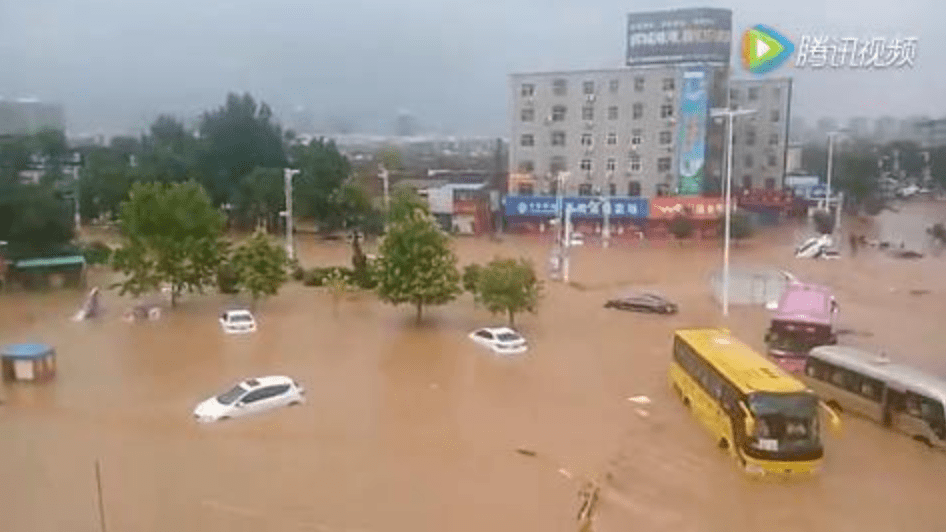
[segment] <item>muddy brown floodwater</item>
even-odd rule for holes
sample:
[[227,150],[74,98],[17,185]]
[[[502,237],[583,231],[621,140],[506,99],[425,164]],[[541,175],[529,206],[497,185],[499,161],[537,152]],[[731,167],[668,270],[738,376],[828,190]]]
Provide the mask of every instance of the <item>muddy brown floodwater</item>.
[[[465,335],[475,327],[499,322],[465,296],[448,306],[431,309],[424,327],[414,327],[412,308],[391,308],[365,296],[341,302],[336,317],[328,293],[292,283],[258,310],[259,332],[247,337],[226,337],[220,332],[215,316],[232,301],[222,296],[191,297],[157,322],[129,324],[119,318],[129,302],[107,292],[103,318],[78,324],[68,320],[84,296],[74,292],[0,295],[0,343],[41,339],[59,348],[59,374],[49,385],[3,385],[0,409],[0,530],[14,532],[99,531],[94,462],[100,459],[106,523],[109,532],[366,531],[575,531],[582,474],[604,481],[595,530],[686,531],[941,531],[946,529],[946,457],[870,423],[846,417],[841,436],[826,435],[825,470],[815,479],[789,483],[758,482],[744,477],[670,394],[665,380],[673,328],[726,324],[738,335],[760,349],[767,316],[763,308],[736,307],[725,322],[710,296],[708,278],[721,259],[718,246],[632,243],[602,249],[592,244],[577,250],[571,275],[580,287],[549,284],[538,315],[522,316],[520,326],[532,345],[526,356],[503,361],[472,345]],[[734,263],[781,267],[836,288],[844,327],[873,334],[844,338],[945,374],[946,258],[900,261],[867,249],[833,262],[797,262],[789,252],[797,231],[787,226],[734,248]],[[243,377],[287,373],[308,388],[307,405],[214,425],[197,426],[190,417],[194,404]],[[679,316],[659,317],[605,310],[602,301],[623,286],[654,285],[681,304]],[[535,238],[508,237],[501,242],[462,238],[455,242],[462,263],[500,256],[530,256],[544,270],[549,245]],[[349,250],[341,243],[303,242],[300,251],[306,265],[347,263]],[[946,218],[944,204],[911,207],[898,215],[923,218]],[[641,394],[653,399],[644,418],[626,398]],[[517,447],[536,451],[535,457],[516,453]],[[910,295],[910,289],[929,289],[928,295]]]

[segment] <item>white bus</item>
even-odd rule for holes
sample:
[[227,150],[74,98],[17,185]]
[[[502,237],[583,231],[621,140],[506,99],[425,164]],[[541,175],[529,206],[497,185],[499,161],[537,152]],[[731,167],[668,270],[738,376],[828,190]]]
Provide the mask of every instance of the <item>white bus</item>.
[[820,346],[810,350],[802,380],[830,406],[868,417],[886,426],[904,433],[928,445],[946,449],[946,418],[943,413],[946,402],[946,379],[904,365],[893,363],[887,358],[846,346]]

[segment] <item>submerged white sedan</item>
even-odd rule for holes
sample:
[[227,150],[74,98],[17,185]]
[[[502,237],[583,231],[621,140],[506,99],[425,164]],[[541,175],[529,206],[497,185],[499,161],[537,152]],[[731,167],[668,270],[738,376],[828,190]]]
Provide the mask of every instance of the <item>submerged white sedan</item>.
[[290,378],[285,376],[265,376],[267,377],[251,378],[240,382],[224,393],[210,398],[197,405],[193,412],[194,418],[201,423],[220,421],[285,406],[299,405],[305,402],[305,389]]
[[489,348],[497,354],[511,355],[523,353],[527,351],[527,345],[526,341],[519,333],[512,329],[507,327],[489,327],[476,330],[468,335],[474,342]]
[[256,324],[255,319],[249,310],[229,310],[220,315],[219,321],[224,332],[230,334],[241,334],[256,332]]

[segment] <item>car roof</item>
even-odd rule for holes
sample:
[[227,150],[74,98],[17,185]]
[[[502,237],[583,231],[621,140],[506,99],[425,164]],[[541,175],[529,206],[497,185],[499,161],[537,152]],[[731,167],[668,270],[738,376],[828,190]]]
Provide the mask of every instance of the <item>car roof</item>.
[[249,389],[253,389],[266,386],[288,384],[292,384],[294,381],[290,378],[286,376],[264,376],[249,378],[240,381],[240,384]]
[[245,309],[232,309],[225,312],[228,315],[248,315],[252,316],[252,314],[249,310]]
[[479,330],[484,330],[492,333],[495,335],[506,333],[510,333],[518,335],[520,334],[518,332],[508,327],[486,327]]

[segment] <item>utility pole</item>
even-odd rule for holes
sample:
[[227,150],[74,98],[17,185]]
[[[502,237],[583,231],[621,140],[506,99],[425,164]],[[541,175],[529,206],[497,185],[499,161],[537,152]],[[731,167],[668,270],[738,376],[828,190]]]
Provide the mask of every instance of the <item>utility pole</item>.
[[724,317],[729,315],[729,295],[730,273],[729,275],[731,224],[731,201],[733,150],[733,121],[735,116],[740,116],[756,113],[755,109],[733,110],[728,108],[722,109],[711,109],[711,117],[725,117],[727,121],[727,168],[724,188],[725,200],[724,240],[722,304]]
[[284,171],[284,183],[286,207],[285,213],[286,217],[286,251],[288,259],[292,262],[295,258],[294,247],[293,201],[293,187],[292,178],[301,171],[297,169],[286,168]]
[[105,518],[104,502],[103,497],[101,476],[100,461],[96,458],[95,465],[95,472],[97,488],[99,516],[101,532],[107,532]]
[[385,212],[387,213],[390,207],[389,190],[389,171],[385,168],[383,164],[379,164],[379,179],[381,179],[383,183],[383,192]]
[[610,184],[609,182],[607,196],[602,195],[601,201],[602,201],[603,222],[602,237],[602,248],[608,248],[610,243],[610,222],[609,217],[611,209],[611,199]]

